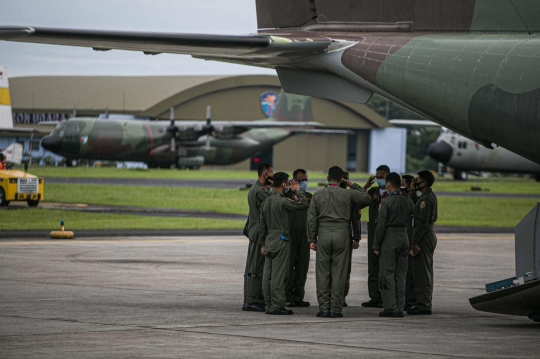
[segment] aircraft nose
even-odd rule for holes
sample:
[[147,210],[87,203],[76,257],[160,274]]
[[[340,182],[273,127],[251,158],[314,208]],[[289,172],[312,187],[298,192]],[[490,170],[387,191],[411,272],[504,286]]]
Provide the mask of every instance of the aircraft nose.
[[62,141],[60,138],[53,136],[45,136],[41,141],[41,146],[47,150],[52,151],[50,152],[58,153],[60,150],[62,146]]
[[431,144],[428,148],[428,153],[430,157],[437,161],[445,164],[449,162],[452,156],[453,149],[449,144],[444,141],[439,141]]

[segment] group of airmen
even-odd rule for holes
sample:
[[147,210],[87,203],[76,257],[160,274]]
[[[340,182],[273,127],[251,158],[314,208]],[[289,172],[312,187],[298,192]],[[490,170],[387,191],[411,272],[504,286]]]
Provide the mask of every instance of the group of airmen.
[[326,187],[312,194],[306,191],[308,186],[308,172],[302,169],[294,171],[292,181],[285,172],[274,173],[270,163],[261,163],[258,168],[258,179],[248,193],[249,216],[244,231],[249,240],[244,280],[244,311],[264,312],[271,315],[290,315],[294,312],[287,307],[309,307],[310,303],[304,300],[306,282],[310,258],[310,249],[316,252],[316,291],[319,308],[318,317],[343,318],[342,308],[348,306],[346,299],[349,291],[353,250],[359,248],[362,209],[369,207],[368,238],[368,291],[370,299],[362,304],[363,307],[381,308],[380,317],[403,317],[405,311],[410,315],[432,315],[433,273],[433,256],[437,241],[433,226],[437,219],[437,199],[431,188],[434,182],[433,173],[421,170],[416,178],[391,172],[387,165],[379,166],[363,187],[350,181],[348,173],[336,166],[329,168]]

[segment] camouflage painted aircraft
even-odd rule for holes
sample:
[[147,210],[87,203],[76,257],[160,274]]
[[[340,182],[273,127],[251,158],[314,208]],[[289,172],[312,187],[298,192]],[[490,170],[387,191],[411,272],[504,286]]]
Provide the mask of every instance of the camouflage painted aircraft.
[[171,122],[121,119],[73,118],[59,123],[49,136],[43,137],[41,144],[44,148],[67,158],[67,165],[76,166],[79,159],[123,161],[138,161],[147,163],[150,168],[170,168],[173,164],[179,168],[198,168],[202,165],[229,165],[245,160],[262,150],[272,146],[296,134],[302,133],[325,134],[347,134],[349,131],[316,129],[306,127],[323,127],[312,120],[311,98],[303,96],[286,94],[282,91],[271,119],[251,122],[211,122],[209,110],[207,113],[207,121],[175,121],[171,110]]
[[[428,149],[428,155],[435,160],[453,169],[453,176],[455,180],[467,180],[469,173],[477,174],[481,172],[491,172],[534,175],[536,180],[540,182],[540,165],[501,147],[496,147],[491,150],[467,138],[447,129],[442,128],[441,133],[435,142],[431,143]],[[436,127],[441,128],[441,126],[431,121],[419,120],[388,120],[391,124],[399,126]]]
[[[121,32],[97,30],[80,30],[17,26],[0,28],[0,40],[90,47],[98,51],[117,49],[139,51],[153,55],[161,53],[190,54],[196,58],[228,62],[276,69],[285,92],[365,104],[376,93],[453,131],[492,148],[494,143],[540,164],[540,36],[540,1],[534,0],[256,0],[259,33],[246,36]],[[493,311],[503,312],[490,302]],[[540,302],[537,294],[531,301]]]
[[540,2],[535,0],[339,0],[256,0],[259,32],[253,35],[240,36],[163,33],[147,33],[12,26],[0,28],[0,40],[90,47],[97,51],[116,49],[139,51],[153,55],[161,53],[190,54],[196,58],[275,68],[286,92],[363,103],[367,102],[373,93],[377,93],[427,118],[489,147],[495,143],[536,162],[540,162],[540,147],[537,142],[540,134],[540,39],[536,32],[540,30]]
[[469,172],[473,173],[484,172],[517,173],[530,174],[534,175],[537,181],[540,181],[540,165],[501,147],[496,147],[490,150],[467,138],[451,131],[446,130],[441,133],[436,142],[432,143],[428,149],[429,156],[439,162],[454,169],[453,174],[455,180],[467,180]]

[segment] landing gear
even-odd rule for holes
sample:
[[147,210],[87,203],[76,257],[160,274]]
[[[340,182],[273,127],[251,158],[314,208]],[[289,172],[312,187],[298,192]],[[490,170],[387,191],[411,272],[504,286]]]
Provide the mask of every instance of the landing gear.
[[71,158],[67,158],[66,161],[66,166],[69,167],[77,167],[78,165],[78,160],[76,159]]
[[465,171],[458,169],[454,169],[453,176],[454,180],[461,181],[466,181],[468,178],[468,173]]

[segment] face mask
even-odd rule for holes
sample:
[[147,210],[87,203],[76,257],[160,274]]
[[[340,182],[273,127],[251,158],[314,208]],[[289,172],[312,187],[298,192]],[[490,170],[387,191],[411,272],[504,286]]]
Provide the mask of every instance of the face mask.
[[272,182],[273,180],[272,176],[268,176],[266,179],[266,184],[269,185],[271,180]]
[[407,193],[411,190],[407,187],[401,187],[401,191]]
[[425,188],[426,185],[425,184],[422,186],[419,185],[419,183],[415,183],[415,189],[419,190],[423,190],[421,189]]
[[383,179],[377,179],[376,181],[379,187],[385,187],[386,185],[386,181]]
[[387,195],[390,195],[390,193],[388,189],[386,189],[385,192]]
[[299,184],[300,185],[300,189],[305,191],[306,190],[308,186],[308,182],[306,181],[300,181]]
[[284,190],[284,194],[286,194],[290,191],[290,187],[286,187],[285,192]]

